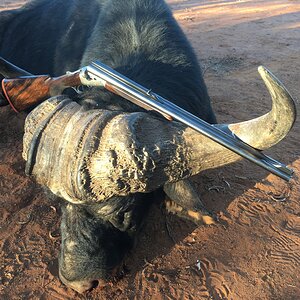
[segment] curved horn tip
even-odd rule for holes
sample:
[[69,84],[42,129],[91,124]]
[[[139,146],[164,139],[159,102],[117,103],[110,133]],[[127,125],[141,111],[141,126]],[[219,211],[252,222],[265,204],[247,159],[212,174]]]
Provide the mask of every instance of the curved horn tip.
[[238,136],[242,140],[253,147],[262,150],[267,149],[276,144],[284,138],[293,126],[295,122],[297,114],[295,102],[284,86],[268,69],[263,66],[259,66],[258,71],[262,78],[272,98],[272,109],[266,114],[255,119],[244,122],[228,125],[228,128]]
[[269,70],[266,67],[262,66],[258,66],[258,71],[265,84],[269,91],[272,97],[273,102],[282,103],[281,105],[283,105],[289,108],[293,118],[293,124],[296,119],[297,114],[296,103],[295,101],[286,88],[282,82]]
[[282,89],[289,94],[286,89],[285,87],[277,77],[269,70],[265,67],[263,66],[259,66],[258,69],[258,71],[260,75],[267,86],[267,83],[270,83],[273,87],[274,83],[276,83],[278,87]]

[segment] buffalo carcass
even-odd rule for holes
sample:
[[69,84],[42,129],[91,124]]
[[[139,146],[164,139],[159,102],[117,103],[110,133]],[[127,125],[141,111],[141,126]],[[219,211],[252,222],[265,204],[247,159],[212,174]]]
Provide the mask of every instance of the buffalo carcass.
[[[175,122],[171,123],[101,89],[90,88],[77,95],[69,96],[60,96],[47,100],[30,113],[26,120],[23,155],[27,162],[27,171],[52,192],[65,200],[61,229],[62,240],[59,267],[60,278],[67,285],[80,292],[90,290],[95,280],[105,280],[109,278],[133,244],[134,240],[153,198],[152,192],[162,187],[172,201],[167,202],[168,210],[199,223],[212,223],[213,219],[203,207],[199,198],[188,178],[208,168],[213,168],[236,161],[239,157],[189,128]],[[0,54],[8,60],[34,74],[60,75],[78,68],[98,59],[130,78],[149,88],[210,123],[216,123],[199,65],[192,49],[165,3],[160,0],[93,0],[89,1],[75,0],[35,0],[18,10],[2,12],[0,16]],[[275,83],[273,78],[265,71],[264,80],[272,91],[273,107],[271,112],[259,118],[243,123],[219,126],[235,133],[244,141],[259,149],[266,149],[280,141],[287,133],[293,124],[295,113],[294,105],[282,86]],[[22,75],[22,71],[2,70],[3,76]]]

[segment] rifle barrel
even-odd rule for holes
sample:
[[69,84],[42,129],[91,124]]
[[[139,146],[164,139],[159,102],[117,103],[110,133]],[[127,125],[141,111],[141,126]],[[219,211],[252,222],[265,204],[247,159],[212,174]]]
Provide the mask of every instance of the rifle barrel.
[[149,110],[154,110],[160,113],[169,120],[174,119],[192,128],[198,132],[218,143],[239,155],[263,168],[289,182],[293,174],[293,170],[288,168],[287,166],[245,143],[233,134],[229,134],[197,117],[189,112],[176,105],[170,101],[157,94],[126,77],[102,63],[97,61],[86,67],[87,74],[95,76],[114,87],[114,92],[118,93],[128,100]]

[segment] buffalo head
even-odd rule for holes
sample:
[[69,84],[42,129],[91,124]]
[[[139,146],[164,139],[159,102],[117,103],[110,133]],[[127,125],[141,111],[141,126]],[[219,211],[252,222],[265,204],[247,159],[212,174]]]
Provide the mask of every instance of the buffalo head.
[[[191,129],[177,122],[171,122],[144,112],[127,113],[105,109],[87,109],[66,97],[62,96],[47,100],[30,113],[26,120],[25,128],[23,157],[27,162],[27,172],[33,175],[39,183],[46,186],[55,194],[73,203],[95,203],[106,200],[115,196],[126,196],[136,193],[146,193],[151,192],[166,184],[188,178],[204,170],[221,166],[239,160],[239,156]],[[294,124],[296,113],[294,102],[285,88],[271,73],[261,66],[259,71],[272,97],[272,110],[268,113],[255,119],[244,122],[232,124],[218,124],[214,125],[223,130],[229,131],[248,144],[260,150],[266,149],[274,145],[284,138]]]

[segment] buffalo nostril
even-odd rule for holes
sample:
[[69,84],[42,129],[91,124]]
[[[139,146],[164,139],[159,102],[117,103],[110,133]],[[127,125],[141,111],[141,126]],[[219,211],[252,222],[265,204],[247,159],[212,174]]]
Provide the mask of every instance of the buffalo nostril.
[[92,285],[91,289],[92,289],[96,288],[99,284],[99,281],[98,280],[94,280],[93,282],[92,280]]
[[97,280],[83,280],[73,281],[67,280],[61,273],[59,276],[62,282],[68,287],[82,294],[83,293],[88,292],[95,288],[99,285],[99,281]]

